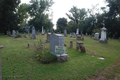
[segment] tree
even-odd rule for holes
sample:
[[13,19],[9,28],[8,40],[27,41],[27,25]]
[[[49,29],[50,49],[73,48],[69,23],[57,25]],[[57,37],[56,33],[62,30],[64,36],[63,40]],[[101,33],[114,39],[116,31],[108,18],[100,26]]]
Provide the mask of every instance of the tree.
[[0,27],[0,31],[1,33],[5,33],[6,35],[6,31],[9,30],[18,29],[18,20],[16,12],[16,9],[20,2],[20,0],[3,0],[1,4],[2,9],[1,10],[0,19],[1,17],[0,24],[1,22]]
[[62,31],[63,33],[66,28],[67,26],[67,19],[65,18],[59,18],[57,22],[57,31]]
[[17,16],[19,20],[19,24],[21,25],[18,25],[22,28],[27,22],[28,16],[29,18],[28,11],[29,5],[24,3],[25,4],[21,4],[17,9],[18,9],[16,13],[18,16]]
[[31,2],[30,0],[31,4],[29,8],[29,12],[28,12],[33,19],[32,18],[29,22],[30,25],[34,25],[36,29],[37,29],[41,30],[43,25],[45,29],[49,29],[48,28],[48,25],[50,22],[51,26],[49,26],[49,28],[52,28],[53,26],[51,20],[49,18],[48,14],[45,12],[49,11],[49,8],[53,5],[53,1],[51,0],[31,0]]
[[[68,14],[66,13],[66,14],[70,20],[72,20],[75,24],[76,25],[76,29],[78,27],[78,24],[83,20],[85,19],[86,16],[86,12],[84,8],[83,9],[79,9],[77,7],[73,6],[73,8],[70,9],[70,11],[69,11],[71,14]],[[72,15],[71,15],[72,14]]]

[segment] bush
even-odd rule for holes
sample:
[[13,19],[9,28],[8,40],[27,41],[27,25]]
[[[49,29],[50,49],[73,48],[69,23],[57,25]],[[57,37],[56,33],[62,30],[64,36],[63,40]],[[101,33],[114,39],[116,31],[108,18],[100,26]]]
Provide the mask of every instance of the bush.
[[39,46],[37,50],[37,59],[41,61],[41,62],[46,64],[47,63],[56,62],[57,60],[57,56],[53,54],[50,53],[50,51],[49,47],[46,47],[43,43],[41,39],[39,45]]

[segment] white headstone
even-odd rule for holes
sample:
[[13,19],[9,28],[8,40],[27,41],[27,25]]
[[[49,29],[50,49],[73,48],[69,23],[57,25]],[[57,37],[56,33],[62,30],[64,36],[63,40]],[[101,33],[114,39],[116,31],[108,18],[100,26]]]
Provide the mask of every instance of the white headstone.
[[103,43],[107,43],[106,32],[107,29],[104,27],[101,29],[101,37],[99,42]]
[[79,28],[77,28],[76,33],[77,36],[79,33]]

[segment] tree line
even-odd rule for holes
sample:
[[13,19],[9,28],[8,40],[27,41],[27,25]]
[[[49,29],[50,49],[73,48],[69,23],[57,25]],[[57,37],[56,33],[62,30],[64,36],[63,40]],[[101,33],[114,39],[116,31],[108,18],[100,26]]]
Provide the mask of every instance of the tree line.
[[[69,23],[66,18],[62,17],[64,18],[59,18],[57,21],[57,28],[56,32],[61,31],[63,32],[65,29],[69,32],[67,33],[76,32],[76,30],[78,27],[81,32],[85,34],[86,33],[93,35],[95,35],[93,34],[97,32],[99,33],[101,32],[101,28],[104,26],[102,25],[104,22],[106,29],[107,27],[107,37],[117,38],[120,37],[120,0],[106,0],[107,4],[108,2],[107,7],[101,7],[101,9],[103,12],[104,13],[100,13],[96,10],[98,10],[96,6],[92,6],[94,7],[91,9],[85,10],[84,8],[80,9],[75,6],[72,7],[69,11],[69,13],[66,13],[66,14],[70,20]],[[109,10],[107,8],[108,6]],[[97,12],[99,13],[94,13]]]
[[[102,9],[103,13],[93,13],[98,11],[97,6],[93,6],[93,8],[88,10],[84,9],[85,8],[80,9],[75,6],[72,7],[69,11],[69,13],[66,13],[67,17],[71,20],[69,21],[64,17],[58,19],[56,25],[57,23],[57,29],[54,31],[58,32],[61,31],[62,33],[65,29],[69,32],[68,33],[72,32],[76,32],[76,30],[77,28],[85,34],[86,33],[93,35],[95,32],[99,32],[100,34],[101,28],[104,26],[102,25],[104,22],[106,29],[107,27],[107,36],[115,38],[120,37],[120,0],[106,0],[107,4],[108,3],[106,7],[101,7],[101,11]],[[35,26],[36,29],[41,31],[43,25],[45,29],[45,30],[50,32],[53,28],[54,25],[53,24],[51,19],[49,19],[49,14],[46,12],[49,12],[50,8],[54,3],[52,0],[31,0],[29,5],[25,3],[21,4],[21,0],[0,0],[0,33],[2,33],[6,34],[7,31],[17,30],[21,31],[23,27],[28,21],[28,23],[31,27],[34,26]],[[107,9],[108,6],[109,10],[107,10]],[[28,20],[29,18],[29,22]]]
[[[35,26],[36,30],[40,30],[41,31],[43,25],[45,30],[46,29],[47,31],[51,31],[52,27],[53,29],[53,24],[51,20],[50,18],[49,20],[49,15],[46,13],[48,12],[50,7],[52,6],[54,2],[51,0],[31,0],[30,3],[31,4],[25,4],[27,3],[20,4],[21,2],[21,0],[0,0],[0,33],[2,33],[6,34],[7,31],[17,30],[21,31],[22,30],[24,25],[26,25],[27,21],[28,21],[28,23],[31,27],[34,26]],[[29,19],[29,21],[28,20]]]

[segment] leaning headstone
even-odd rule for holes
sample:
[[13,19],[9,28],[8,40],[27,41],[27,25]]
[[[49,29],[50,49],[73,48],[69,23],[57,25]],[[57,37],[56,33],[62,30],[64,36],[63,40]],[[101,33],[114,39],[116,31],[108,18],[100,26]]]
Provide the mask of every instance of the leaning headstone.
[[50,43],[50,37],[51,33],[47,33],[47,36],[46,43]]
[[108,43],[106,36],[106,30],[107,30],[104,26],[101,30],[101,37],[99,41],[101,43]]
[[58,61],[61,61],[59,62],[64,61],[68,61],[68,56],[69,55],[65,54],[64,41],[64,36],[60,34],[52,34],[51,32],[50,39],[50,52],[57,56],[58,57]]
[[67,37],[67,30],[64,30],[64,36]]
[[70,48],[74,47],[73,46],[73,41],[70,41]]
[[95,33],[94,36],[94,40],[99,40],[99,33]]
[[77,40],[81,40],[81,35],[77,35]]
[[35,32],[35,27],[33,25],[32,30],[32,37],[30,38],[35,39],[36,39]]
[[12,34],[12,38],[13,37],[17,36],[14,34],[16,34],[15,30],[13,30]]

